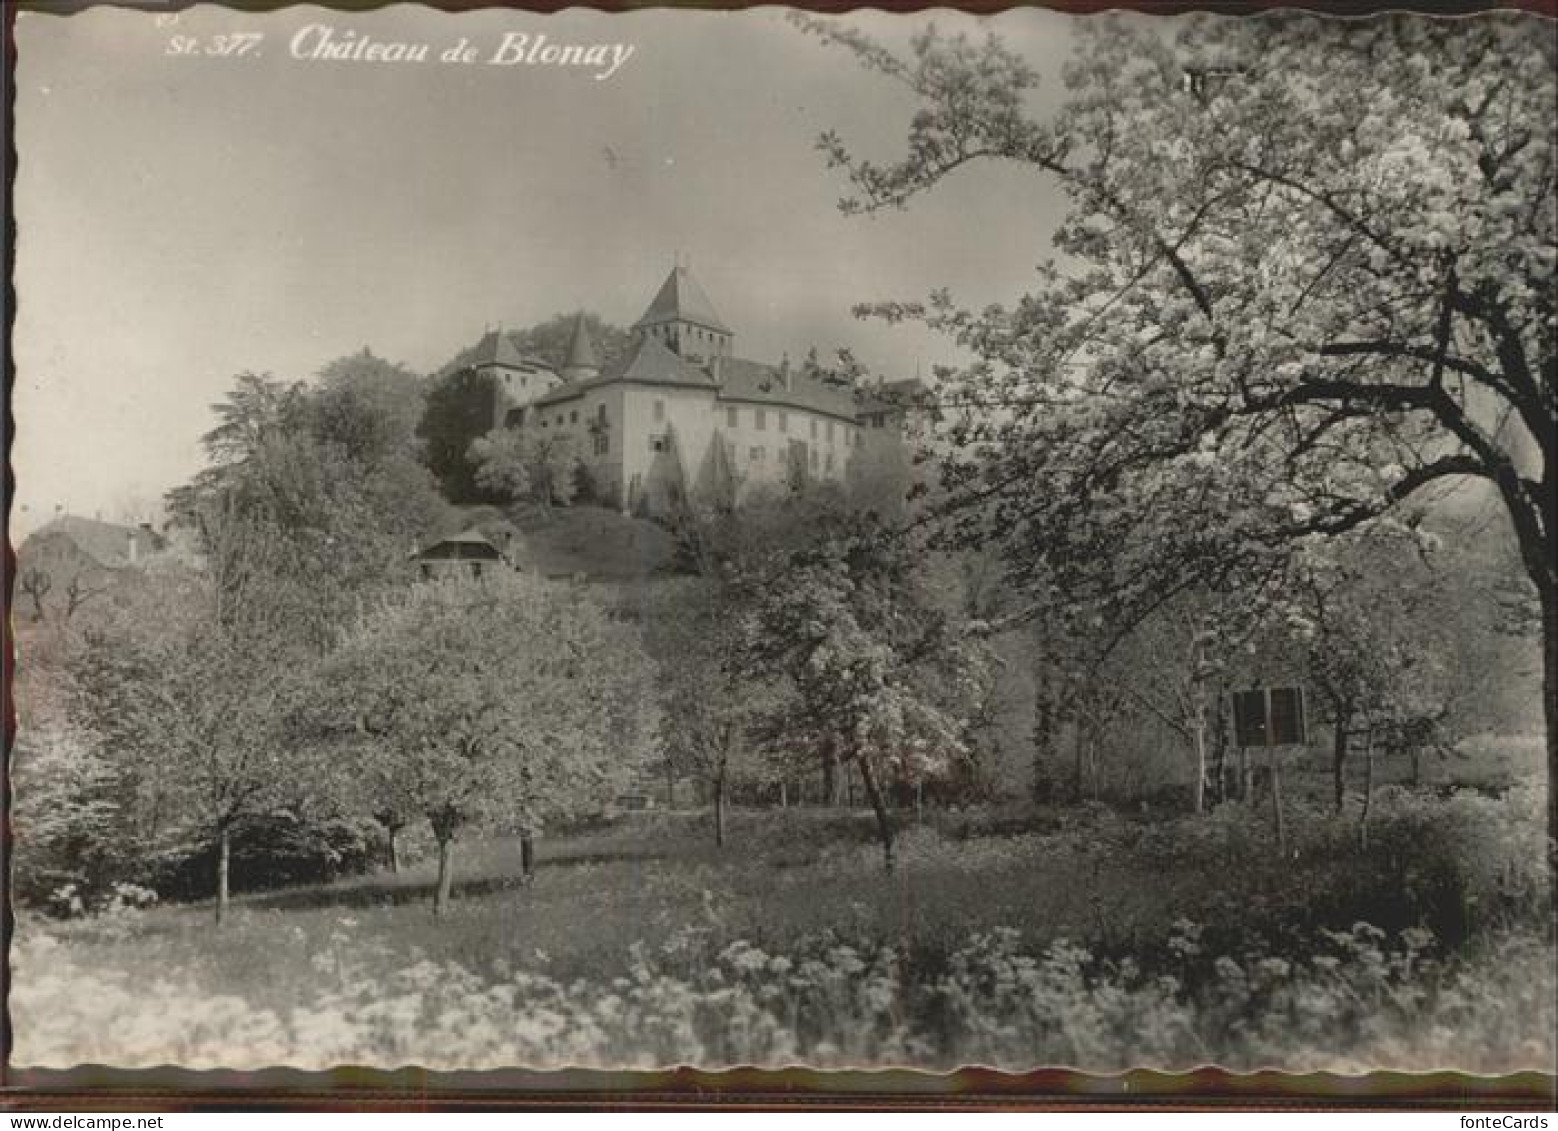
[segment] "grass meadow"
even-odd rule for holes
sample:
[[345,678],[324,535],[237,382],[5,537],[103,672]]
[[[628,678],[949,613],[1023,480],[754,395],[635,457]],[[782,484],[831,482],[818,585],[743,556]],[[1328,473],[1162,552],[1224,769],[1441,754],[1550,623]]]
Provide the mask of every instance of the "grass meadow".
[[460,844],[454,911],[441,921],[430,915],[431,864],[243,897],[220,930],[202,905],[131,909],[65,923],[24,916],[13,948],[15,1063],[222,1066],[370,1064],[430,1067],[733,1065],[1078,1067],[1097,1071],[1216,1063],[1230,1068],[1552,1070],[1555,984],[1540,790],[1437,796],[1388,787],[1376,799],[1366,842],[1353,815],[1295,803],[1280,852],[1264,812],[1230,804],[1201,819],[1138,821],[1101,807],[937,810],[921,825],[906,813],[898,870],[884,874],[868,813],[824,809],[736,810],[725,849],[715,848],[704,812],[644,812],[541,839],[534,882],[520,882],[518,842],[502,837]]

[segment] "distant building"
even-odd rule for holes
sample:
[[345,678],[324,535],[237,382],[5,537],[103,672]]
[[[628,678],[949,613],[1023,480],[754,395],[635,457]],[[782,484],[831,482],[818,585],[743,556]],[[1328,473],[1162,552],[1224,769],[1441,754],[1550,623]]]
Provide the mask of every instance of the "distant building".
[[491,571],[520,568],[512,553],[512,545],[507,553],[479,529],[473,528],[442,538],[411,555],[421,579],[429,579],[456,576],[480,577]]
[[61,513],[28,536],[17,550],[17,594],[31,600],[35,619],[43,619],[55,608],[68,616],[93,597],[110,589],[118,580],[148,572],[160,573],[192,567],[198,563],[198,555],[183,542],[171,540],[147,523],[128,525]]
[[810,480],[843,482],[850,463],[875,449],[897,449],[903,445],[906,405],[924,390],[918,380],[862,388],[785,360],[775,365],[739,358],[734,351],[735,338],[687,267],[674,267],[633,329],[633,340],[624,357],[603,371],[582,314],[576,320],[564,364],[557,370],[523,353],[501,333],[486,334],[471,365],[497,383],[494,424],[564,430],[575,438],[595,493],[627,512],[660,514],[690,493],[736,501],[750,485]]
[[27,537],[18,552],[19,562],[47,569],[63,568],[79,571],[111,571],[144,566],[162,558],[170,548],[169,540],[147,523],[128,525],[65,514],[57,516]]

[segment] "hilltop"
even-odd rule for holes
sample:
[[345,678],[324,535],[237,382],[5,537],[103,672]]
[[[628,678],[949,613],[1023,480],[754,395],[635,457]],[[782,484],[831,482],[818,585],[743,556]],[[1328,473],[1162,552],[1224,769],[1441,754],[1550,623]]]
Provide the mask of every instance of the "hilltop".
[[671,535],[659,525],[606,508],[584,505],[550,509],[521,505],[512,507],[474,506],[458,508],[462,527],[476,526],[486,532],[506,525],[519,533],[522,548],[515,553],[522,567],[548,577],[569,577],[582,574],[592,580],[609,581],[637,580],[675,572],[675,546]]

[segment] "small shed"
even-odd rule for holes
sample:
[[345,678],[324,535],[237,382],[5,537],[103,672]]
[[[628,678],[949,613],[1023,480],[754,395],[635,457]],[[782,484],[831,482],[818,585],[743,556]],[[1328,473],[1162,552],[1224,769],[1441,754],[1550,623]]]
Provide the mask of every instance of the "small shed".
[[439,539],[412,555],[420,577],[426,579],[464,575],[480,578],[486,571],[507,568],[517,568],[498,546],[477,528],[473,527],[460,533]]

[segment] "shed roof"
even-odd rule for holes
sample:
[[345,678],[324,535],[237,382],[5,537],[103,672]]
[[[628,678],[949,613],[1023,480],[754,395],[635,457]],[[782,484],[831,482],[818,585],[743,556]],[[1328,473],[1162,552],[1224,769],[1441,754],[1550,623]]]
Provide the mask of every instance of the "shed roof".
[[429,557],[442,548],[458,546],[488,550],[496,557],[502,557],[501,552],[495,543],[474,526],[458,533],[437,538],[417,550],[411,557],[418,559]]

